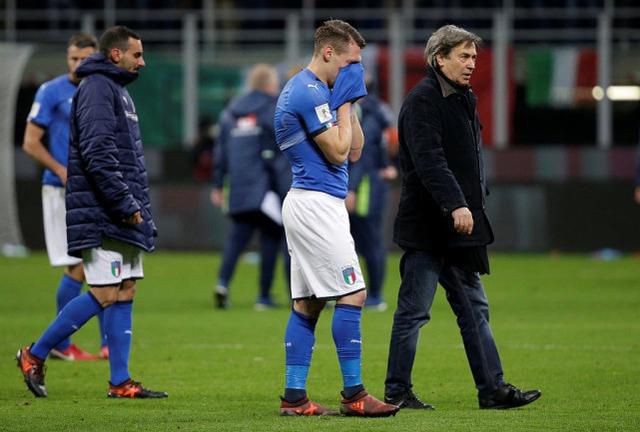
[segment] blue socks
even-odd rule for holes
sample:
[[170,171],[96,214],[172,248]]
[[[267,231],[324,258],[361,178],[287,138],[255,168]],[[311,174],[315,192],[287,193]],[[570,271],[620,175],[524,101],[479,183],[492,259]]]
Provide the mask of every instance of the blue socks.
[[[57,310],[58,315],[68,303],[80,294],[83,283],[82,281],[78,281],[64,273],[60,281],[56,296]],[[60,351],[67,349],[70,345],[70,338],[67,337],[55,346],[56,349]]]
[[56,318],[32,347],[31,353],[38,358],[45,360],[52,348],[56,346],[63,340],[75,332],[87,322],[90,318],[99,313],[102,309],[99,303],[89,291],[76,297],[68,303],[60,312]]
[[285,334],[285,348],[286,360],[285,383],[285,392],[284,399],[292,403],[306,397],[306,382],[310,365],[313,348],[315,341],[315,337],[314,333],[317,320],[311,318],[292,310],[290,316]]
[[343,393],[345,398],[349,399],[364,389],[361,376],[361,350],[362,346],[361,337],[361,325],[362,307],[342,304],[336,304],[332,324],[332,332],[343,377],[344,389]]
[[104,318],[109,351],[110,377],[110,383],[117,386],[130,378],[128,367],[132,336],[132,301],[118,301],[106,309]]
[[100,332],[100,344],[101,348],[107,346],[107,339],[105,322],[104,315],[104,309],[97,314],[99,330]]

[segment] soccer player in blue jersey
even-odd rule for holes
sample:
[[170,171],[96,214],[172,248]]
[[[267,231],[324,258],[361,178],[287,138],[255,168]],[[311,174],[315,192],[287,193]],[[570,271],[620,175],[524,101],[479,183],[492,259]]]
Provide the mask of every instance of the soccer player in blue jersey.
[[352,26],[342,20],[331,20],[323,23],[315,32],[313,57],[308,66],[289,80],[279,97],[275,117],[276,141],[292,166],[292,186],[283,203],[283,220],[291,261],[291,289],[293,304],[285,335],[286,366],[285,393],[280,406],[280,415],[334,415],[338,413],[309,400],[306,391],[306,384],[315,338],[315,326],[327,300],[336,299],[332,330],[344,383],[340,412],[345,415],[379,417],[394,415],[399,407],[378,400],[365,391],[361,376],[361,315],[366,296],[365,286],[349,228],[349,221],[344,202],[347,193],[348,175],[348,159],[356,160],[360,157],[364,140],[362,131],[351,104],[366,94],[360,50],[366,45],[364,39]]
[[[97,41],[94,36],[86,33],[77,33],[70,38],[67,48],[67,59],[68,73],[46,82],[39,88],[28,117],[23,144],[24,151],[44,167],[42,194],[43,218],[46,246],[51,265],[55,267],[65,267],[56,295],[57,313],[70,301],[79,295],[84,281],[84,273],[81,259],[67,255],[67,248],[64,193],[67,176],[67,161],[68,157],[70,113],[72,97],[80,81],[75,74],[76,69],[83,60],[96,51]],[[93,360],[100,358],[81,349],[66,338],[50,351],[50,357],[59,359],[75,361]],[[104,333],[101,313],[98,317],[101,336],[101,357],[108,358],[108,350]]]

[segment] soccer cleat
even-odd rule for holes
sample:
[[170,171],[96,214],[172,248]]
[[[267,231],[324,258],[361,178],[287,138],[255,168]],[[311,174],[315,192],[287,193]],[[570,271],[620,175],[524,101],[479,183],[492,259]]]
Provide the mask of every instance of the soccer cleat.
[[432,405],[422,401],[410,390],[406,391],[406,392],[390,396],[385,396],[384,401],[391,404],[395,405],[403,409],[418,409],[433,410],[436,408]]
[[30,346],[26,346],[23,348],[19,349],[16,355],[17,364],[21,371],[28,389],[37,397],[47,397],[48,395],[44,382],[45,370],[44,361],[37,358],[30,353]]
[[116,386],[110,383],[109,384],[108,398],[164,398],[168,397],[168,392],[163,392],[155,391],[144,388],[140,382],[133,381],[131,378],[121,384]]
[[90,353],[81,349],[76,345],[72,343],[67,349],[61,350],[51,349],[49,356],[50,358],[55,359],[69,361],[94,361],[99,359],[99,356]]
[[100,352],[98,355],[99,358],[104,360],[108,360],[109,358],[109,349],[107,345],[100,347]]
[[293,403],[288,402],[283,398],[281,396],[280,415],[283,416],[337,416],[339,412],[328,409],[310,400],[306,397],[297,402]]
[[395,416],[395,415],[401,407],[383,402],[370,395],[364,390],[362,390],[350,399],[344,398],[344,393],[342,393],[343,397],[341,403],[340,412],[344,415],[349,416],[372,417],[382,417]]
[[229,294],[227,287],[221,285],[217,285],[214,291],[215,308],[220,309],[229,309],[229,302],[228,298]]

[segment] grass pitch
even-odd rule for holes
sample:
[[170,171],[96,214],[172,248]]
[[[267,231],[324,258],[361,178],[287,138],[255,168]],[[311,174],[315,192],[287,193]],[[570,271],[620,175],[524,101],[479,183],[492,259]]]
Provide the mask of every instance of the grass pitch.
[[[640,431],[640,261],[634,257],[604,263],[584,256],[496,255],[492,262],[493,275],[483,278],[491,304],[491,321],[508,381],[525,388],[538,387],[544,392],[540,400],[529,407],[508,411],[480,411],[458,331],[441,289],[437,294],[431,322],[423,329],[413,375],[416,393],[438,408],[433,412],[401,411],[395,418],[379,419],[330,418],[282,418],[278,416],[278,395],[282,393],[284,352],[282,342],[289,309],[259,312],[253,310],[257,281],[257,267],[245,261],[239,265],[232,287],[232,308],[227,311],[213,310],[211,294],[220,261],[218,255],[171,253],[156,253],[145,257],[145,279],[140,282],[134,309],[134,333],[131,363],[131,376],[153,389],[169,391],[167,400],[107,400],[108,362],[78,363],[48,361],[46,381],[50,397],[36,400],[25,388],[13,357],[18,347],[36,339],[53,317],[59,270],[51,269],[43,253],[24,259],[0,259],[0,431],[356,431]],[[391,308],[385,312],[365,311],[363,319],[363,377],[369,391],[381,398],[395,295],[399,283],[398,256],[390,256],[385,293]],[[316,345],[308,386],[311,398],[337,409],[341,379],[331,335],[331,310],[326,311],[318,324]],[[87,349],[98,352],[98,329],[93,319],[73,337],[75,342]],[[286,305],[286,291],[280,271],[273,291],[280,304]]]

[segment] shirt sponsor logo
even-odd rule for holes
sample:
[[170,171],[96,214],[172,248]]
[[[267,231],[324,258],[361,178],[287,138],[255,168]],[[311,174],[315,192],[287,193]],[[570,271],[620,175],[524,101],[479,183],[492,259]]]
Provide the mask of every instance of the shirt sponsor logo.
[[315,110],[317,117],[321,123],[324,123],[332,120],[332,117],[330,109],[328,103],[326,103],[315,107]]

